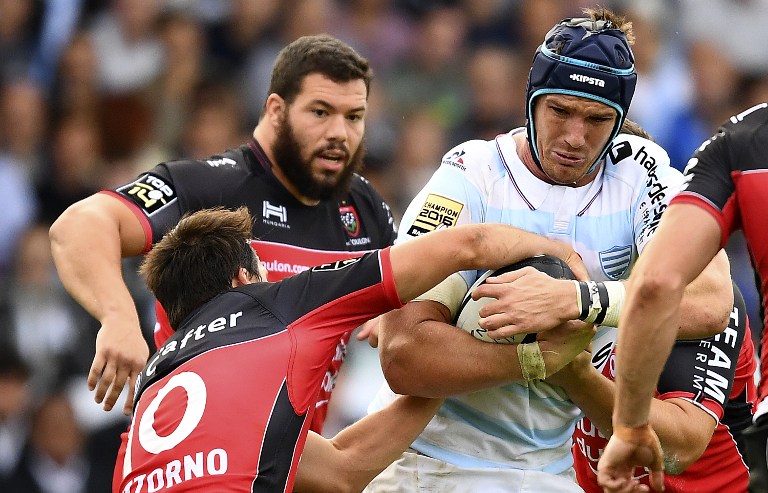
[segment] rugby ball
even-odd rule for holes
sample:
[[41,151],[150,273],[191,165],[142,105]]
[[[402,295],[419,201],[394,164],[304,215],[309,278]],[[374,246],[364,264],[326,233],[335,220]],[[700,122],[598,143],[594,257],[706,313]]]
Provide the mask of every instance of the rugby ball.
[[484,297],[477,300],[472,299],[472,292],[490,277],[517,270],[530,266],[554,278],[561,279],[576,279],[573,273],[566,263],[557,257],[546,255],[540,255],[525,259],[514,264],[492,271],[488,271],[481,275],[469,289],[460,306],[454,324],[482,341],[501,344],[513,344],[533,342],[536,338],[536,334],[518,334],[509,337],[497,339],[492,338],[487,334],[487,330],[478,326],[479,311],[482,306],[494,300],[493,298]]

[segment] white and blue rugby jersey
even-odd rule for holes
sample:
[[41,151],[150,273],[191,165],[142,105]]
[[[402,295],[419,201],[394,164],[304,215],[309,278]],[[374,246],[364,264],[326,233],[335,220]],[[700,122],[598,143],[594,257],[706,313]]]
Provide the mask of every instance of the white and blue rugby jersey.
[[[671,199],[682,187],[682,174],[670,166],[666,152],[652,141],[623,133],[616,138],[596,179],[588,185],[573,187],[547,184],[534,176],[519,159],[512,135],[525,129],[517,129],[489,141],[469,141],[454,148],[445,155],[439,168],[409,206],[400,225],[398,241],[459,224],[490,222],[505,223],[568,243],[581,255],[593,280],[615,280],[627,278],[632,265],[658,225],[661,214]],[[560,388],[541,382],[512,384],[448,399],[412,447],[419,452],[461,467],[483,467],[533,469],[559,474],[572,466],[570,447],[575,423],[581,413]],[[385,384],[371,406],[371,410],[380,409],[395,397]],[[462,272],[468,287],[474,282],[479,272]]]

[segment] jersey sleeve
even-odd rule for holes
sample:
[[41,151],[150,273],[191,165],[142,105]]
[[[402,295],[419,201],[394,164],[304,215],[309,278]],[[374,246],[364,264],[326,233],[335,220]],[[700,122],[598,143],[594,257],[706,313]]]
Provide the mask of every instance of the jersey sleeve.
[[165,164],[159,164],[147,172],[141,174],[135,180],[114,189],[112,193],[120,198],[129,205],[144,227],[148,240],[146,250],[153,244],[160,239],[165,232],[178,222],[182,213],[180,208],[177,190],[177,185],[171,177]]
[[677,341],[660,377],[657,389],[660,399],[680,398],[690,401],[711,415],[717,422],[721,419],[731,394],[741,351],[748,325],[746,311],[746,306],[738,288],[734,285],[734,305],[728,325],[722,333],[706,339],[688,340]]
[[269,309],[287,325],[299,330],[316,330],[333,331],[336,338],[341,334],[358,326],[364,322],[387,311],[401,307],[402,303],[399,299],[393,276],[389,248],[352,258],[323,264],[285,279],[270,286]]
[[318,266],[274,284],[269,298],[275,305],[271,310],[276,316],[284,318],[283,323],[288,329],[293,347],[289,362],[289,377],[288,390],[291,401],[298,412],[302,413],[315,403],[317,388],[313,386],[313,377],[319,369],[325,371],[337,350],[340,335],[357,327],[367,320],[401,306],[394,281],[388,248],[383,250],[369,253],[357,258],[335,262]]
[[226,154],[216,159],[205,161],[189,160],[173,161],[159,164],[150,170],[138,176],[134,181],[118,187],[111,192],[127,202],[139,219],[151,233],[151,242],[148,247],[160,240],[165,233],[177,223],[184,214],[215,206],[234,207],[241,205],[232,201],[236,195],[235,190],[243,183],[248,171],[234,159],[235,154]]
[[687,203],[699,206],[712,214],[720,225],[722,234],[721,245],[724,246],[730,234],[741,226],[740,222],[739,201],[730,200],[735,196],[737,187],[736,181],[744,174],[765,170],[764,142],[768,139],[768,103],[762,103],[731,117],[729,121],[723,124],[714,135],[700,146],[689,161],[684,171],[686,178],[686,189],[675,199],[675,203]]
[[[404,213],[398,232],[397,242],[401,242],[436,230],[463,224],[481,223],[485,221],[487,206],[487,192],[491,169],[487,163],[497,160],[485,141],[468,141],[450,150],[443,157],[440,165],[427,183],[413,199]],[[468,287],[477,278],[476,271],[466,271],[461,273]]]
[[725,217],[728,212],[726,205],[735,192],[735,186],[731,175],[734,158],[731,154],[731,136],[721,128],[716,134],[701,145],[688,162],[684,170],[685,176],[685,184],[684,189],[675,199],[675,203],[684,203],[698,206],[711,214],[719,224],[721,232],[721,247],[724,247],[731,232],[735,210],[731,209],[730,217]]

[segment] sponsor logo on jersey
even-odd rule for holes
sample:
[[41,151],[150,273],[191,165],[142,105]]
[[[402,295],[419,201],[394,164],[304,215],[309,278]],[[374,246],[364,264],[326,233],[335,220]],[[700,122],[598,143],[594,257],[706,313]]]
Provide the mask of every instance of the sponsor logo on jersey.
[[[222,475],[227,473],[229,459],[226,450],[219,448],[208,451],[199,451],[181,456],[177,456],[171,461],[145,474],[137,474],[129,480],[122,489],[121,493],[134,493],[157,492],[192,479],[204,476]],[[129,458],[125,458],[126,464]]]
[[327,271],[333,271],[340,270],[351,265],[360,261],[361,257],[352,258],[323,264],[311,268],[311,270],[316,272]]
[[647,170],[646,188],[647,198],[641,202],[639,207],[642,212],[643,222],[639,236],[647,240],[656,230],[669,200],[667,198],[667,186],[663,184],[658,175],[658,166],[655,157],[642,146],[636,153],[633,159]]
[[466,168],[463,162],[463,158],[462,157],[466,152],[462,149],[454,152],[443,159],[442,164],[446,164],[458,168],[463,171],[466,171]]
[[339,260],[358,257],[364,254],[367,250],[351,251],[335,251],[319,250],[260,240],[252,240],[251,245],[258,253],[262,263],[268,271],[268,281],[277,281],[306,270],[313,266],[332,262]]
[[[609,340],[599,347],[593,352],[592,361],[592,366],[600,371],[604,371],[606,365],[613,354],[614,340]],[[611,369],[611,375],[613,375],[612,368]],[[595,347],[593,345],[593,350]]]
[[230,158],[220,158],[218,159],[211,159],[206,161],[207,164],[212,167],[229,166],[236,166],[237,162]]
[[155,175],[149,174],[143,174],[135,181],[117,189],[117,192],[128,198],[137,205],[149,216],[154,214],[172,202],[176,200],[176,194],[172,184],[168,183],[163,179]]
[[358,214],[354,206],[348,205],[346,206],[341,206],[339,210],[341,221],[348,234],[354,238],[358,236],[360,232],[360,223]]
[[714,400],[724,406],[729,396],[728,393],[733,382],[733,369],[738,361],[738,355],[737,344],[741,344],[739,337],[739,308],[734,305],[730,317],[729,324],[723,331],[712,338],[700,340],[697,349],[696,360],[697,364],[694,368],[693,383],[693,388],[697,393],[695,398],[698,403],[702,395]]
[[448,198],[435,194],[429,194],[416,218],[408,230],[407,234],[411,236],[418,236],[438,229],[450,227],[455,225],[462,210],[464,204]]
[[624,141],[616,144],[612,144],[608,152],[612,163],[616,164],[625,159],[632,156],[633,151],[629,142],[628,141]]
[[282,205],[274,205],[264,199],[262,211],[263,223],[286,229],[290,229],[290,225],[288,224],[287,213],[287,208]]
[[606,276],[613,280],[621,279],[628,269],[631,260],[632,248],[629,244],[624,246],[615,246],[607,250],[599,252],[599,258],[602,269]]
[[569,78],[576,82],[580,82],[601,87],[605,87],[605,81],[601,79],[580,74],[572,73]]

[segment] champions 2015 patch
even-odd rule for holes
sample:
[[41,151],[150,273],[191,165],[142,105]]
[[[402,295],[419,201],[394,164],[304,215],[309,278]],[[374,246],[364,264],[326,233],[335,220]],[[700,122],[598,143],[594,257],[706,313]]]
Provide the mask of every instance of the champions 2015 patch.
[[409,229],[407,234],[411,236],[418,236],[442,228],[454,226],[463,208],[463,204],[448,198],[434,194],[430,194],[425,201]]
[[135,181],[117,189],[117,192],[131,200],[148,215],[152,215],[176,199],[175,191],[172,186],[159,177],[148,174],[144,174]]

